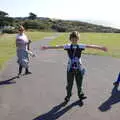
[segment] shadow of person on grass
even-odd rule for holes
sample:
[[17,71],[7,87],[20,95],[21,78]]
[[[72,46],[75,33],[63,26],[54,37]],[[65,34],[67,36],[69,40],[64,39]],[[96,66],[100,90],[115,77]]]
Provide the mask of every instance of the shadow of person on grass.
[[11,78],[3,81],[0,81],[0,85],[4,85],[13,84],[17,82],[13,81],[15,79],[19,77],[17,76],[15,76]]
[[55,120],[62,116],[64,114],[68,111],[73,107],[78,105],[81,106],[83,105],[81,105],[79,100],[76,101],[71,104],[67,106],[65,106],[64,102],[54,107],[48,112],[37,117],[32,120]]
[[112,88],[111,96],[103,103],[99,106],[99,110],[103,112],[107,111],[107,110],[111,109],[112,105],[116,104],[116,103],[120,102],[120,89],[119,91],[117,86],[114,86],[113,90]]

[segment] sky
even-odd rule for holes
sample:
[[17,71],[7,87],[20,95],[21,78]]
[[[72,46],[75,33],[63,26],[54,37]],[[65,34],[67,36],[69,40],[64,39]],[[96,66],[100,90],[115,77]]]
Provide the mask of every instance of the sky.
[[7,12],[10,17],[28,17],[30,12],[34,13],[35,14],[39,17],[46,17],[59,19],[70,20],[77,20],[85,22],[89,22],[113,27],[120,28],[120,17],[119,13],[120,9],[120,0],[0,0],[0,10],[6,12]]

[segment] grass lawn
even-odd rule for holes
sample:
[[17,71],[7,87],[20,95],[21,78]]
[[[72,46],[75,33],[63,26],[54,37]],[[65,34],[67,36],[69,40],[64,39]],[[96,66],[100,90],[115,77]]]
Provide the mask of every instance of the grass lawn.
[[[15,42],[16,34],[2,34],[4,35],[0,35],[0,70],[3,66],[3,64],[16,54],[16,49]],[[54,34],[55,33],[49,32],[26,32],[27,36],[28,34],[29,39],[31,39],[33,41],[40,40],[47,36],[50,36]]]
[[[108,48],[108,52],[104,52],[99,50],[91,49],[86,49],[84,52],[84,54],[92,54],[96,55],[109,56],[120,58],[120,34],[116,33],[81,33],[80,36],[80,42],[84,44],[95,44],[105,46]],[[69,42],[68,37],[69,39],[69,34],[67,33],[63,33],[62,35],[54,40],[49,44],[54,45],[61,45],[65,44]]]
[[[84,52],[84,54],[92,54],[97,55],[110,56],[120,58],[120,34],[116,33],[81,33],[80,36],[80,42],[86,44],[94,44],[106,46],[108,48],[108,52],[104,52],[99,50],[87,49]],[[0,35],[0,69],[2,68],[3,64],[16,54],[15,40],[16,34],[3,34],[5,35]],[[51,36],[55,33],[51,32],[26,32],[26,33],[31,40],[34,41],[43,39],[45,37]],[[69,42],[68,37],[69,39],[69,34],[67,33],[61,33],[61,35],[57,38],[50,42],[50,45],[61,45],[65,44]]]

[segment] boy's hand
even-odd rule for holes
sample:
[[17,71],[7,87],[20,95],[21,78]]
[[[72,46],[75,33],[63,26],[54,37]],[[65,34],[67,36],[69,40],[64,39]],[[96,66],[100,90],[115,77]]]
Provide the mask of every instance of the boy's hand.
[[33,53],[32,57],[36,57],[35,53],[34,55]]
[[45,50],[49,47],[46,46],[43,46],[39,49],[44,50]]
[[106,52],[109,50],[105,47],[102,47],[101,49]]

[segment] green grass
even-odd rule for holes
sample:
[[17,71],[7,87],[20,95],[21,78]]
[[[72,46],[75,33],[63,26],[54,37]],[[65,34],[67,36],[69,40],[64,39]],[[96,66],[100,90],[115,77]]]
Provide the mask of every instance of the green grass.
[[[110,56],[120,58],[120,34],[116,33],[81,33],[80,36],[80,42],[86,44],[94,44],[106,46],[108,48],[108,52],[104,52],[99,50],[87,49],[85,50],[84,54],[92,54],[97,55]],[[3,64],[16,54],[15,40],[16,34],[3,34],[5,35],[0,35],[0,70],[3,66]],[[51,36],[55,33],[51,32],[26,32],[26,33],[31,40],[34,41],[43,39],[45,37]],[[50,44],[53,45],[61,45],[65,44],[69,42],[68,37],[69,39],[69,34],[67,33],[61,33],[61,36],[60,36],[52,41]]]
[[[0,70],[3,66],[3,64],[16,54],[16,49],[15,42],[16,34],[2,34],[4,35],[0,35]],[[50,36],[54,34],[55,33],[49,32],[26,32],[27,36],[28,34],[29,39],[31,39],[33,41],[40,40],[47,36]]]
[[[108,48],[108,52],[104,52],[99,50],[91,49],[86,49],[84,53],[85,54],[92,54],[96,55],[109,56],[120,58],[120,34],[116,33],[81,33],[80,36],[80,43],[87,44],[95,44],[105,46]],[[51,42],[50,45],[61,45],[71,42],[67,39],[69,38],[69,34],[67,33],[66,33],[62,34],[62,35]]]

